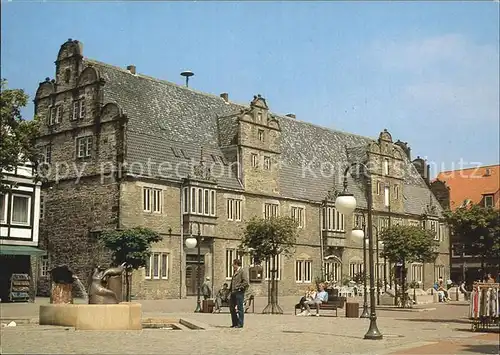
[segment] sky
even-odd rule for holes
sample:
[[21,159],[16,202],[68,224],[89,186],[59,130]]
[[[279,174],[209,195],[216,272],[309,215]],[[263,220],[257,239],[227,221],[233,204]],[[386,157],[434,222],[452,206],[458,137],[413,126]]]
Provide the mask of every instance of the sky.
[[[183,85],[182,70],[192,70],[196,75],[190,79],[190,88],[214,94],[228,92],[230,101],[248,104],[257,93],[265,97],[272,112],[280,114],[294,113],[298,119],[334,129],[376,138],[385,127],[394,139],[409,142],[413,159],[419,156],[427,159],[434,175],[441,171],[469,166],[499,164],[499,1],[469,2],[214,2],[31,2],[11,0],[2,2],[1,20],[1,77],[7,79],[9,88],[22,88],[33,98],[39,82],[54,77],[56,56],[60,47],[68,38],[77,39],[84,44],[84,56],[121,67],[133,64],[140,73]],[[34,115],[31,103],[23,112],[26,117]]]

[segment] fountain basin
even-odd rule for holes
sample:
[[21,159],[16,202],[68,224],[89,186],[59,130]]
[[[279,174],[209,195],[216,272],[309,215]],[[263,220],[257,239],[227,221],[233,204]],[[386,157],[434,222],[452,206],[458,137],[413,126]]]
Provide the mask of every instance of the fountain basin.
[[73,327],[77,330],[142,330],[142,315],[141,304],[135,303],[122,302],[118,304],[52,304],[40,305],[39,320],[39,325],[49,325],[68,326]]

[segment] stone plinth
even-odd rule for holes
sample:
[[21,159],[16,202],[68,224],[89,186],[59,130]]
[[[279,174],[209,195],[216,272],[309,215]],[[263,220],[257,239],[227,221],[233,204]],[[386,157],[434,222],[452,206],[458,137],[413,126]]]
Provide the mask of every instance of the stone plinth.
[[141,305],[137,303],[128,303],[124,302],[119,304],[95,304],[91,305],[83,304],[55,304],[41,305],[39,315],[39,325],[54,325],[75,327],[76,330],[141,330],[142,326],[141,322],[142,316]]
[[72,284],[70,283],[67,284],[63,283],[52,283],[52,287],[50,301],[53,304],[72,304],[73,302],[72,289]]

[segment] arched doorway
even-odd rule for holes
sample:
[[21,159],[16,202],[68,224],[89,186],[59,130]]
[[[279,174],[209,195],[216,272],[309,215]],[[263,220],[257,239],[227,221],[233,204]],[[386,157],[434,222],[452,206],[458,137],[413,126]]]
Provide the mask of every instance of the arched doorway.
[[187,261],[186,266],[186,292],[187,296],[192,296],[197,295],[197,276],[198,266],[200,269],[200,286],[203,282],[205,272],[205,268],[203,263],[199,264],[196,262],[191,262]]

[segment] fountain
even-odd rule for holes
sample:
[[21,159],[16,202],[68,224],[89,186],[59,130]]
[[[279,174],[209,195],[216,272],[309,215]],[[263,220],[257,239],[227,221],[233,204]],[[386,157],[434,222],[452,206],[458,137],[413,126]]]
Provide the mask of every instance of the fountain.
[[[122,302],[122,276],[125,265],[106,269],[98,266],[94,270],[88,294],[79,278],[66,266],[60,266],[50,270],[53,282],[50,305],[40,305],[39,325],[52,325],[71,326],[79,330],[141,330],[141,305],[136,303]],[[72,287],[74,283],[78,287],[88,304],[73,304]]]

